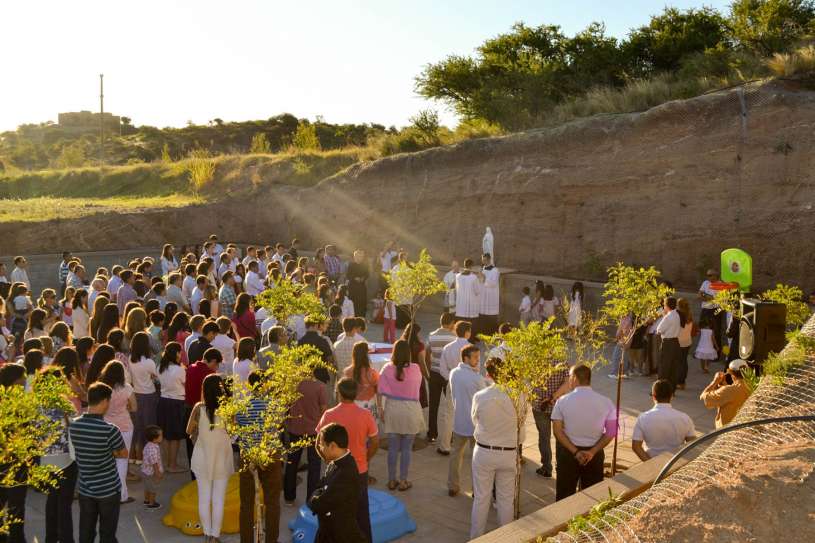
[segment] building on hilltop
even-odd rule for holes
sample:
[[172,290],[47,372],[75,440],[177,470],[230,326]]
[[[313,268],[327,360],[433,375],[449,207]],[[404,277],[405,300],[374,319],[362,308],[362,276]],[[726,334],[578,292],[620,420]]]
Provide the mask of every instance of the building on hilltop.
[[[100,113],[87,111],[82,111],[78,112],[58,113],[58,125],[63,128],[69,131],[87,131],[98,130],[100,126]],[[103,116],[104,127],[106,131],[118,133],[121,125],[121,117],[104,111]]]

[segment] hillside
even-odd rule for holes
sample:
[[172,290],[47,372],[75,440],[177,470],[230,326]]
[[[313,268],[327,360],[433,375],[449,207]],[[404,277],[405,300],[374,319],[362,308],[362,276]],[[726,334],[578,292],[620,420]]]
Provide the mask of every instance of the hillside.
[[[601,278],[605,267],[617,260],[655,265],[680,286],[694,286],[705,267],[717,264],[719,250],[735,245],[752,253],[758,287],[781,279],[812,289],[809,276],[815,261],[808,236],[815,223],[813,169],[815,94],[791,82],[774,82],[665,104],[642,113],[597,116],[559,126],[500,137],[480,139],[348,166],[356,159],[311,173],[307,184],[295,182],[298,170],[292,157],[276,166],[267,159],[230,157],[218,165],[213,185],[202,192],[203,200],[196,205],[170,210],[150,210],[140,213],[100,213],[81,218],[65,217],[36,226],[12,220],[0,224],[4,254],[156,245],[167,240],[180,243],[198,240],[213,230],[237,241],[272,241],[298,236],[307,247],[330,241],[349,249],[360,246],[374,251],[385,239],[396,238],[410,250],[426,246],[439,261],[474,255],[487,224],[496,234],[497,265],[561,276]],[[37,195],[45,195],[50,185],[33,179],[26,183],[44,187]],[[17,196],[21,184],[0,194]],[[181,194],[189,194],[189,188],[177,187]]]

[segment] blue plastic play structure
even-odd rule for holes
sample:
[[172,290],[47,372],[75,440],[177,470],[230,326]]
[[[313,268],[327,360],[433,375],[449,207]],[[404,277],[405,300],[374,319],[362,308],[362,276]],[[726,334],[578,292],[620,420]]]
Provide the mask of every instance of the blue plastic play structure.
[[[384,543],[395,540],[404,535],[415,531],[417,527],[415,523],[408,513],[403,503],[392,495],[385,492],[369,489],[368,493],[370,514],[372,527],[373,543]],[[289,529],[293,531],[292,540],[296,543],[313,543],[317,530],[317,519],[306,505],[302,505],[299,510],[298,514],[289,524]]]

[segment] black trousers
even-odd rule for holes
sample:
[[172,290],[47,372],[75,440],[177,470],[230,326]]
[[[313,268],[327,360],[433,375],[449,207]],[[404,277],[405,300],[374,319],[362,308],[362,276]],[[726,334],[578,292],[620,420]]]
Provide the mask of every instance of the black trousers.
[[80,495],[79,500],[80,515],[79,520],[79,543],[94,543],[97,535],[97,522],[99,529],[99,543],[117,543],[116,533],[118,524],[120,509],[120,492],[105,498],[96,498]]
[[429,381],[429,407],[428,438],[435,439],[438,437],[438,411],[442,395],[446,394],[446,390],[448,382],[437,372],[431,370]]
[[368,543],[373,543],[370,519],[368,492],[368,472],[366,472],[359,475],[359,497],[357,513],[357,522],[360,529],[365,536]]
[[[300,448],[289,453],[286,461],[283,486],[284,498],[287,502],[296,500],[297,475],[300,461],[304,449]],[[321,460],[314,445],[305,448],[308,462],[306,495],[305,500],[307,502],[319,485],[321,466]],[[294,443],[305,437],[289,433],[290,442]]]
[[680,385],[685,385],[687,377],[688,371],[688,360],[689,352],[691,347],[689,346],[687,347],[680,347],[680,355],[678,363],[676,370],[676,383]]
[[[558,442],[556,446],[556,501],[560,500],[575,494],[578,489],[583,490],[595,484],[603,481],[604,475],[604,450],[599,451],[587,465],[580,465],[574,455]],[[587,450],[592,447],[578,447],[579,450]]]
[[27,491],[27,486],[21,485],[12,487],[0,487],[0,510],[7,508],[6,513],[7,517],[19,521],[14,523],[10,526],[8,534],[0,534],[0,542],[5,543],[26,543],[24,531],[25,509],[25,503]]
[[[185,431],[185,437],[186,453],[188,461],[188,466],[191,466],[191,461],[193,450],[194,445],[189,435],[188,436]],[[190,417],[192,412],[192,407],[186,404],[185,405],[185,413],[184,417],[185,421],[185,429]],[[190,472],[192,481],[196,479],[195,475],[191,469]]]
[[77,464],[73,462],[69,466],[62,470],[56,487],[50,490],[47,495],[45,514],[46,519],[45,532],[45,543],[74,543],[72,512],[72,505],[77,479]]
[[674,389],[676,388],[678,372],[682,351],[677,338],[662,339],[661,353],[658,370],[658,375],[659,379],[665,379],[671,382]]

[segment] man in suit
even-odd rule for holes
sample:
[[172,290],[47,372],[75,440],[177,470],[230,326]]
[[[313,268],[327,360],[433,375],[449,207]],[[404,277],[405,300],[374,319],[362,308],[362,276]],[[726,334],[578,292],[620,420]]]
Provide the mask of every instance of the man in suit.
[[349,437],[345,427],[335,423],[330,423],[321,429],[317,437],[316,449],[321,458],[327,463],[327,469],[319,487],[308,501],[309,507],[318,518],[318,529],[314,543],[370,543],[361,531],[356,519],[357,515],[359,476],[355,460],[348,450]]

